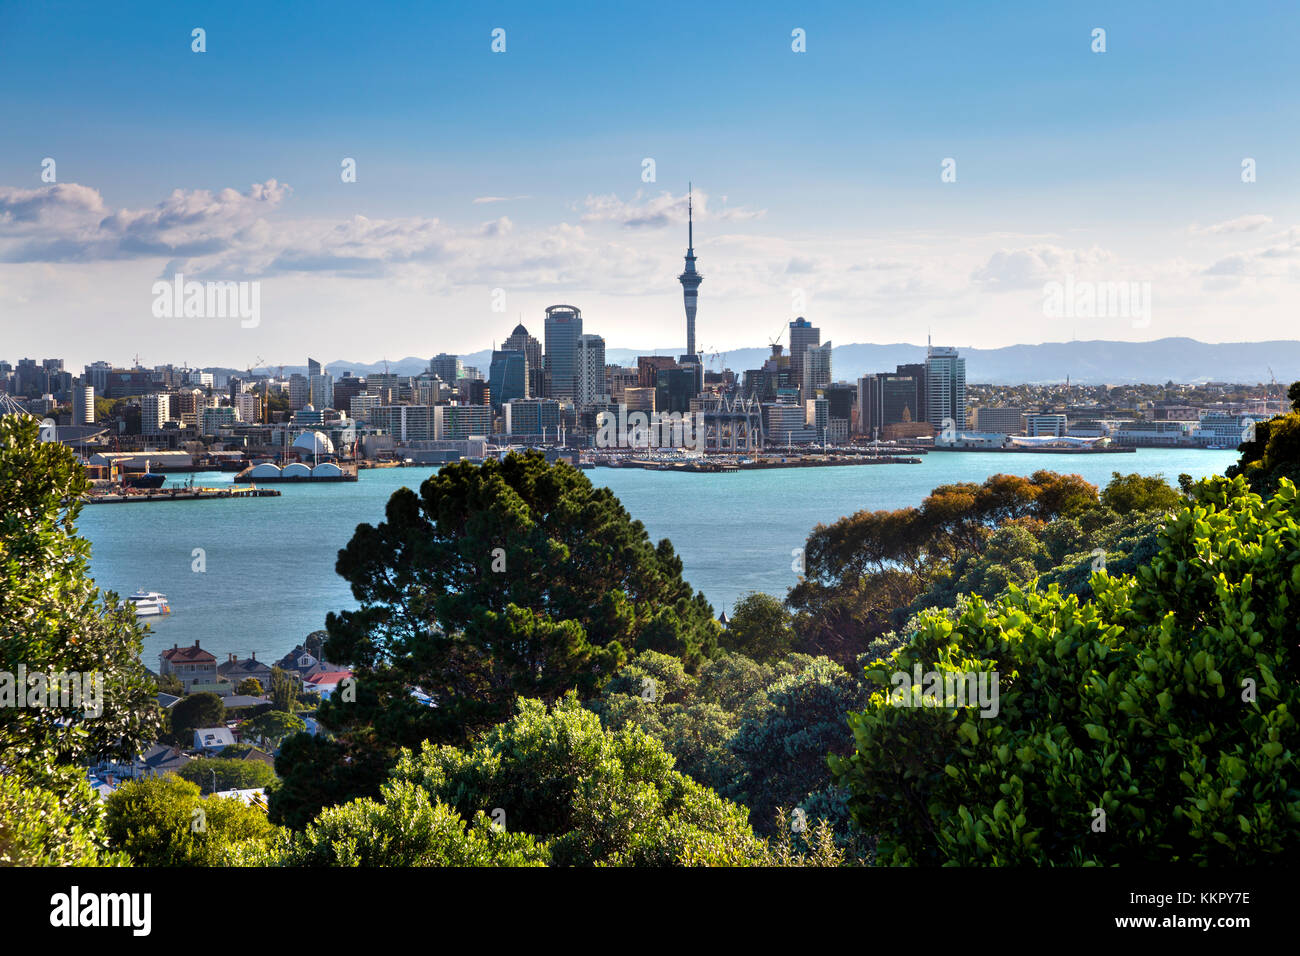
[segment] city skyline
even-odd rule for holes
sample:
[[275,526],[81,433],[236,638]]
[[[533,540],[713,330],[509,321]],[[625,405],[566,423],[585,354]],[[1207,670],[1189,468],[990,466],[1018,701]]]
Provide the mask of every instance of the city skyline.
[[[308,349],[371,362],[398,355],[477,352],[556,302],[574,302],[612,346],[651,351],[681,339],[681,234],[688,221],[688,181],[710,283],[696,333],[700,352],[762,346],[795,315],[805,315],[837,343],[937,340],[963,347],[1090,339],[1145,341],[1180,335],[1210,342],[1293,338],[1300,208],[1289,184],[1297,142],[1286,104],[1296,81],[1270,74],[1295,13],[1276,3],[1171,22],[1155,13],[1102,4],[1080,14],[1018,5],[993,13],[942,5],[943,28],[919,12],[804,10],[736,18],[724,7],[690,13],[710,52],[687,72],[656,65],[653,97],[643,91],[646,51],[667,49],[685,6],[638,13],[595,11],[557,28],[538,12],[508,5],[491,21],[465,11],[430,12],[411,6],[329,19],[289,64],[277,52],[297,26],[290,14],[201,8],[125,25],[109,12],[73,2],[57,31],[23,8],[0,12],[0,74],[12,95],[0,105],[8,136],[0,161],[0,312],[4,317],[4,358],[61,353],[75,366],[113,354],[235,368]],[[173,276],[261,283],[261,322],[153,317],[152,285]],[[1143,316],[1047,315],[1045,285],[1071,282],[1149,285]],[[176,149],[194,136],[259,144],[255,150]],[[92,37],[103,58],[57,56]],[[537,151],[535,144],[559,133],[576,149]],[[206,52],[191,52],[190,31],[206,23]],[[547,71],[550,56],[567,50],[565,73]],[[492,29],[506,29],[506,51],[492,53]],[[1091,50],[1093,29],[1106,29],[1106,52]],[[792,30],[806,31],[806,53],[792,50]],[[1243,183],[1244,158],[1258,174]]]

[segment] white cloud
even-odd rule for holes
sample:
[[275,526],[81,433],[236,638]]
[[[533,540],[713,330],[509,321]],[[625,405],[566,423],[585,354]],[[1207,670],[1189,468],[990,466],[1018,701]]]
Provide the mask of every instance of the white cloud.
[[1273,218],[1267,215],[1258,214],[1242,216],[1205,227],[1193,224],[1188,230],[1190,234],[1199,236],[1204,235],[1223,235],[1257,231],[1273,222]]

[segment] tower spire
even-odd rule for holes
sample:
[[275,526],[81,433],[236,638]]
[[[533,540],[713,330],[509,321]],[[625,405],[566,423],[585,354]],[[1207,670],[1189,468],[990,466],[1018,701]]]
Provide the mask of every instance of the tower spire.
[[693,250],[693,186],[688,180],[688,246],[685,258],[685,268],[678,278],[683,288],[685,310],[687,322],[687,344],[686,355],[691,356],[693,361],[696,355],[695,334],[695,322],[698,288],[703,278],[696,270],[696,257]]

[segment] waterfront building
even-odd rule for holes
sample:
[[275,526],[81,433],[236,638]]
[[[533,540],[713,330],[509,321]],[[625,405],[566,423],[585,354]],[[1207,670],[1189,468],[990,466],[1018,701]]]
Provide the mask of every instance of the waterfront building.
[[433,408],[434,420],[434,433],[431,437],[436,440],[460,440],[472,437],[484,437],[492,434],[492,409],[487,406],[461,405],[440,405]]
[[793,403],[766,403],[761,406],[763,430],[766,440],[770,445],[805,444],[820,440],[820,436],[807,423],[807,414],[805,408]]
[[816,441],[823,442],[828,441],[829,421],[829,401],[823,397],[809,399],[805,402],[806,424],[813,430]]
[[582,317],[579,308],[567,305],[554,305],[546,309],[544,362],[547,384],[547,396],[562,401],[574,402],[578,392],[578,357],[579,341],[582,335]]
[[505,432],[512,437],[540,438],[544,435],[552,441],[558,438],[561,415],[560,403],[556,400],[539,398],[535,399],[522,398],[512,400],[504,404]]
[[931,346],[927,351],[926,369],[927,419],[936,431],[943,432],[946,420],[951,420],[952,428],[965,429],[967,419],[966,394],[965,359],[960,357],[956,348]]
[[200,647],[200,643],[197,639],[193,646],[181,647],[177,644],[160,654],[160,676],[176,676],[182,683],[185,693],[189,693],[194,684],[207,684],[216,683],[218,679],[217,661],[214,655]]
[[[1024,418],[1024,434],[1029,437],[1061,437],[1067,435],[1068,429],[1066,415],[1053,413],[1025,413]],[[998,432],[1002,429],[992,429]]]
[[879,439],[886,439],[884,428],[891,426],[925,421],[922,410],[924,403],[923,376],[903,372],[894,373],[882,372],[865,376],[859,380],[859,433]]
[[1021,434],[1023,428],[1022,421],[1024,410],[1019,407],[980,407],[976,414],[976,430],[983,432],[996,432],[1010,435],[1015,434]]

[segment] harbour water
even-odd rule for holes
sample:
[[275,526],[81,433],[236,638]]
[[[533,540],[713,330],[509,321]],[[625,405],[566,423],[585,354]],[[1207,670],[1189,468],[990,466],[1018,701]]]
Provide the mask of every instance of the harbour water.
[[[280,485],[281,497],[242,501],[214,500],[83,508],[79,528],[92,544],[92,571],[100,587],[126,595],[138,589],[165,592],[173,608],[169,618],[151,621],[143,661],[155,670],[161,649],[198,640],[224,661],[227,652],[267,660],[281,657],[310,632],[323,627],[326,612],[356,606],[346,582],[333,572],[337,554],[360,522],[380,523],[389,494],[403,484],[416,490],[432,468],[363,469],[357,483]],[[1197,478],[1221,472],[1238,457],[1236,452],[1187,449],[1141,449],[1132,455],[1093,455],[944,453],[925,456],[920,464],[754,471],[726,474],[692,474],[601,468],[585,472],[593,482],[612,489],[635,520],[643,521],[653,541],[668,537],[683,560],[686,579],[720,611],[729,610],[748,591],[765,591],[781,597],[795,581],[791,555],[814,527],[862,509],[888,509],[918,504],[937,484],[981,480],[1000,472],[1028,475],[1039,468],[1078,474],[1100,486],[1116,471],[1163,475],[1172,485],[1183,471]],[[228,472],[195,474],[194,485],[222,486],[231,482]]]

